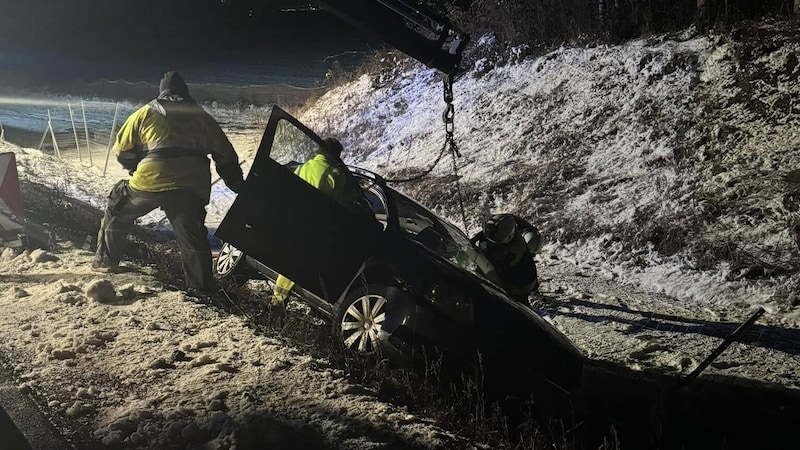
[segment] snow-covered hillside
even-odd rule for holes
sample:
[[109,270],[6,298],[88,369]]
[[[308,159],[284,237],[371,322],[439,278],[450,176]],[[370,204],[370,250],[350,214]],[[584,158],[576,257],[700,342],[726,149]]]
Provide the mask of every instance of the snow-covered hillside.
[[[455,85],[455,136],[461,155],[456,162],[461,186],[455,184],[449,154],[426,179],[399,186],[458,224],[462,222],[456,194],[460,188],[467,206],[467,228],[474,233],[486,212],[515,212],[536,222],[549,240],[542,257],[572,261],[609,279],[674,297],[677,302],[725,309],[736,318],[746,317],[756,305],[768,309],[767,321],[793,327],[800,327],[800,250],[794,230],[800,222],[800,186],[783,178],[800,165],[800,77],[798,29],[790,23],[744,24],[729,34],[707,37],[688,32],[620,45],[559,49],[541,56],[522,58],[523,48],[505,54],[494,52],[492,38],[480,39],[478,52],[483,55]],[[341,137],[350,151],[349,162],[396,178],[425,170],[436,158],[444,142],[442,83],[435,72],[411,63],[389,80],[367,75],[335,89],[299,113],[299,117],[317,131]]]

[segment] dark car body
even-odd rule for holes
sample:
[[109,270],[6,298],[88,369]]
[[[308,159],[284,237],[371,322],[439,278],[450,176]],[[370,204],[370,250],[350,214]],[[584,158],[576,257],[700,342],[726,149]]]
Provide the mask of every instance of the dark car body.
[[[217,267],[222,276],[240,260],[273,281],[279,272],[297,283],[295,291],[299,298],[333,321],[335,329],[346,345],[356,351],[384,351],[399,358],[412,360],[436,352],[457,360],[470,360],[479,355],[484,365],[500,372],[504,378],[525,385],[545,383],[567,390],[579,384],[584,358],[566,337],[530,309],[511,299],[504,291],[481,276],[470,260],[475,250],[465,234],[418,203],[387,185],[379,175],[354,168],[350,168],[372,212],[359,215],[305,182],[288,169],[311,156],[323,141],[304,125],[279,108],[274,108],[244,187],[215,233],[225,243]],[[237,259],[223,259],[235,252]]]

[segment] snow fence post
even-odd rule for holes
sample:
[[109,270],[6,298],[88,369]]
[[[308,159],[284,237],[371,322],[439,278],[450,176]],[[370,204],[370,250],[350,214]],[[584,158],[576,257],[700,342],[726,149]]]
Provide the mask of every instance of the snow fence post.
[[81,100],[81,105],[82,115],[84,126],[85,135],[87,146],[87,151],[89,159],[89,165],[93,167],[92,155],[90,143],[89,138],[88,124],[86,120],[85,106],[83,100]]
[[45,140],[49,131],[49,126],[46,126],[42,138],[38,147],[39,151],[42,151]]
[[59,159],[62,159],[58,146],[54,132],[52,124],[51,114],[49,109],[47,110],[48,114],[48,127],[53,143],[53,145],[55,152]]
[[111,128],[109,140],[106,157],[104,167],[103,176],[106,176],[107,168],[110,154],[114,140],[114,129],[116,125],[117,117],[119,108],[119,104],[117,101],[115,108],[115,110]]
[[76,147],[78,153],[79,159],[82,163],[82,156],[76,128],[73,111],[71,107],[71,103],[68,103],[68,107],[71,123],[73,130],[73,134],[75,139]]

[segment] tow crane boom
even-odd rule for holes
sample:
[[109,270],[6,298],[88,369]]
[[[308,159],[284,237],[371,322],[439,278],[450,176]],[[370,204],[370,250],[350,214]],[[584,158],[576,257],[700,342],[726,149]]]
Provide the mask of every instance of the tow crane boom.
[[356,27],[379,37],[406,54],[429,66],[452,76],[458,72],[462,53],[470,37],[465,33],[458,30],[445,18],[424,7],[413,0],[383,0],[365,1],[343,0],[313,0],[314,4]]

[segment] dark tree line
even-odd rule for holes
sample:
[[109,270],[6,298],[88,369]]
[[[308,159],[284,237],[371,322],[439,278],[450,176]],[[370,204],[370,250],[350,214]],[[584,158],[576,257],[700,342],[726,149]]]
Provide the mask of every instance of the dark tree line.
[[743,20],[771,16],[791,17],[800,18],[800,0],[448,0],[435,2],[441,7],[443,3],[449,17],[465,30],[474,34],[492,31],[509,42],[544,45],[569,41],[602,40],[615,41],[682,29],[694,24],[702,31]]

